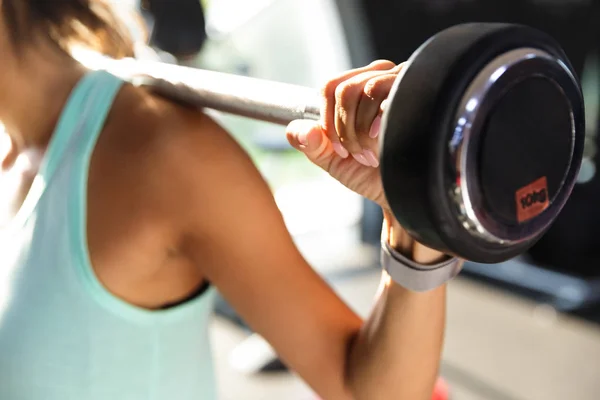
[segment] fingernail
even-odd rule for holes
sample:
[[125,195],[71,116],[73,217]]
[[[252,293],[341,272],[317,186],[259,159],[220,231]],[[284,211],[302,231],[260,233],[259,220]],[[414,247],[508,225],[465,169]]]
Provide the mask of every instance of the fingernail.
[[298,136],[298,140],[300,144],[306,146],[308,143],[307,138],[307,134],[301,134]]
[[385,112],[388,106],[389,102],[388,98],[387,100],[386,98],[381,104],[380,106],[380,110],[383,112]]
[[381,116],[377,116],[373,122],[370,129],[369,136],[369,137],[374,138],[376,138],[379,134],[379,133],[381,126]]
[[372,165],[370,163],[361,152],[357,154],[352,154],[353,158],[358,162],[363,165],[369,167]]
[[374,152],[371,150],[368,149],[363,151],[363,154],[365,158],[370,164],[371,167],[377,168],[379,165],[379,161],[376,156]]
[[336,153],[342,158],[346,158],[349,156],[349,152],[340,144],[342,143],[334,142],[333,144],[333,148]]

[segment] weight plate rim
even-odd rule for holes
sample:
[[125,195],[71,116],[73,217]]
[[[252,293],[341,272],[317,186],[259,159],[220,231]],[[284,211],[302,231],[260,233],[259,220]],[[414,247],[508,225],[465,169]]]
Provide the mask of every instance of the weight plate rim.
[[[453,160],[456,167],[456,181],[461,184],[454,189],[449,199],[454,202],[460,219],[472,233],[487,241],[504,245],[512,245],[530,240],[551,224],[557,213],[553,205],[562,202],[564,197],[564,184],[568,179],[574,157],[576,138],[576,128],[574,118],[572,93],[565,93],[565,88],[574,87],[576,82],[572,74],[564,64],[548,53],[538,49],[525,47],[507,52],[493,60],[479,73],[463,94],[453,125],[458,126],[461,120],[465,121],[462,140],[454,143],[451,151],[458,155]],[[570,164],[563,174],[561,183],[550,206],[541,213],[524,223],[514,227],[504,226],[493,219],[483,206],[477,192],[479,188],[475,173],[469,175],[468,170],[475,167],[472,162],[473,151],[479,151],[478,146],[471,152],[468,145],[478,142],[483,124],[488,115],[482,115],[501,98],[501,94],[493,93],[503,89],[508,89],[530,78],[538,76],[548,79],[562,92],[569,108],[571,127],[569,158]],[[519,68],[523,68],[538,61],[547,64],[546,75],[533,73],[520,75],[518,70],[516,77],[507,83],[500,83],[502,77]],[[472,110],[468,110],[470,103],[475,104]],[[552,68],[556,76],[549,77]],[[562,75],[563,80],[559,82],[552,78],[560,79]],[[497,84],[503,85],[498,89]]]

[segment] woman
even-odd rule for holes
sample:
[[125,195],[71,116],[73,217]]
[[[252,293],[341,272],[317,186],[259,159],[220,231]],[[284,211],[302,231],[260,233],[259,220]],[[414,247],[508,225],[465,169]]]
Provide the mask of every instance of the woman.
[[[436,380],[444,330],[445,285],[424,293],[409,292],[384,274],[373,312],[367,321],[362,321],[305,262],[288,233],[267,184],[239,145],[208,116],[176,105],[124,83],[105,71],[88,72],[66,52],[73,43],[85,44],[116,58],[131,54],[131,45],[107,7],[95,0],[1,0],[0,49],[3,55],[0,119],[5,126],[1,176],[3,227],[0,242],[0,399],[214,399],[216,395],[206,330],[215,287],[222,293],[254,330],[268,339],[285,362],[324,399],[429,399]],[[392,247],[420,264],[434,264],[447,257],[412,240],[392,216],[381,187],[376,150],[380,107],[401,67],[383,60],[331,79],[323,89],[323,121],[316,123],[303,121],[291,123],[286,132],[290,143],[347,187],[380,204],[385,214],[385,236]]]

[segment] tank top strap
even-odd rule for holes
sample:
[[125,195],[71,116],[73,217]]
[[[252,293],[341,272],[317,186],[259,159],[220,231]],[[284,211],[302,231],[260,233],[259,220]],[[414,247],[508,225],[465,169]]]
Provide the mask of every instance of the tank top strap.
[[[103,70],[89,72],[82,82],[82,100],[79,104],[75,101],[69,103],[65,109],[65,141],[64,149],[72,147],[74,152],[82,152],[85,158],[89,157],[103,128],[114,101],[123,84],[123,80]],[[61,133],[57,131],[57,136]],[[63,157],[58,156],[59,160]]]
[[80,133],[85,133],[89,141],[95,141],[102,129],[115,97],[124,81],[102,70],[89,72],[85,75],[74,89],[64,109],[45,157],[45,162],[40,171],[46,181],[50,180],[57,166],[61,161],[75,134]]
[[87,72],[73,89],[64,107],[43,158],[38,172],[24,203],[15,217],[11,226],[16,228],[24,224],[35,208],[46,189],[50,184],[58,167],[62,162],[66,153],[70,147],[75,145],[74,140],[80,135],[87,135],[83,139],[88,149],[92,148],[103,127],[106,118],[111,108],[115,97],[124,82],[119,78],[103,70]]

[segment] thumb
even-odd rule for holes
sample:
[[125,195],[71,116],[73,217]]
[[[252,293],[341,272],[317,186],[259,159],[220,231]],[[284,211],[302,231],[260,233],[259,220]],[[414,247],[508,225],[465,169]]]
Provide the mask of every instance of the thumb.
[[331,158],[336,156],[331,142],[323,130],[319,122],[307,120],[297,120],[291,122],[286,129],[286,136],[291,146],[302,152],[314,163],[319,167],[324,168],[330,164]]

